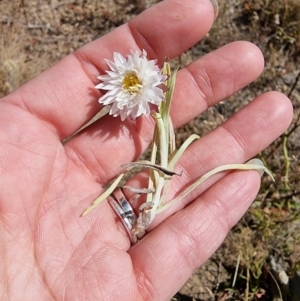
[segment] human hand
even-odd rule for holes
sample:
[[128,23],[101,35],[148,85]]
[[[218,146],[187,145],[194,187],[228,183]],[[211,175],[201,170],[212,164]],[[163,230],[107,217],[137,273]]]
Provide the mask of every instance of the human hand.
[[[0,105],[1,160],[0,207],[0,257],[0,300],[169,300],[184,283],[195,269],[208,259],[221,243],[230,229],[243,215],[255,197],[260,185],[260,177],[256,171],[237,171],[210,179],[181,202],[159,216],[147,234],[138,244],[131,246],[129,238],[119,220],[109,205],[105,201],[85,218],[80,214],[102,191],[103,186],[121,172],[121,164],[136,160],[152,140],[153,119],[144,117],[139,118],[136,123],[106,116],[62,146],[60,141],[73,133],[99,111],[98,99],[101,93],[93,87],[98,83],[96,76],[106,69],[104,58],[111,59],[114,51],[129,55],[130,50],[146,50],[150,58],[157,58],[161,64],[165,57],[176,57],[203,37],[211,27],[214,17],[212,6],[208,0],[194,0],[184,1],[166,0],[148,10],[127,24],[76,51],[51,68],[1,100]],[[260,96],[221,126],[190,146],[180,161],[178,169],[183,171],[182,177],[174,178],[171,196],[212,168],[224,164],[245,162],[263,149],[285,131],[292,119],[292,106],[285,96],[276,92],[270,92]],[[174,125],[179,127],[213,105],[231,95],[258,77],[263,68],[263,57],[257,47],[247,42],[234,42],[201,58],[179,72],[171,112]],[[132,184],[143,181],[142,175],[131,180]]]

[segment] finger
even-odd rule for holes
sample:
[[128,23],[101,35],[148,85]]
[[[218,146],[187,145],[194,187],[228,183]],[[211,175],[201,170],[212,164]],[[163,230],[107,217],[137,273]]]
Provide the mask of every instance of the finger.
[[213,22],[214,17],[213,6],[209,0],[190,0],[184,1],[166,0],[152,7],[128,23],[118,28],[101,38],[83,47],[31,81],[26,84],[8,96],[3,99],[27,110],[54,126],[60,137],[65,138],[73,133],[89,120],[101,109],[97,101],[100,95],[99,91],[94,88],[97,81],[96,77],[106,69],[104,59],[111,59],[114,51],[124,55],[129,54],[130,50],[138,50],[145,49],[151,58],[158,58],[160,62],[166,57],[172,58],[182,53],[202,38],[209,30]]
[[[202,138],[195,142],[189,147],[175,167],[175,171],[182,172],[182,177],[173,176],[169,196],[169,201],[181,193],[185,188],[193,183],[203,175],[214,168],[225,164],[236,163],[243,163],[247,161],[265,148],[286,130],[290,124],[293,116],[293,111],[291,103],[288,98],[281,94],[276,92],[270,92],[260,96],[232,117],[222,125]],[[184,207],[224,175],[225,174],[219,174],[207,180],[191,193],[182,200],[157,217],[151,226],[150,230],[152,229],[173,213]],[[145,178],[137,176],[126,184],[133,187],[146,187]],[[143,200],[143,198],[132,206],[137,210]],[[127,190],[126,195],[130,200],[131,196]]]
[[137,281],[139,283],[140,291],[144,293],[143,300],[169,300],[179,290],[192,274],[194,270],[206,261],[215,251],[223,241],[231,227],[240,219],[256,196],[260,183],[260,177],[256,171],[246,172],[235,172],[231,173],[218,182],[199,198],[186,208],[178,212],[145,237],[141,242],[134,246],[129,250],[133,263]]
[[[246,161],[261,151],[277,137],[284,132],[289,125],[292,119],[293,113],[291,102],[282,94],[275,92],[270,92],[260,96],[226,122],[221,126],[191,145],[183,156],[176,168],[178,171],[183,170],[182,177],[173,177],[169,198],[171,199],[181,191],[187,185],[192,183],[202,175],[217,166],[230,163],[241,163]],[[221,176],[214,176],[213,178],[201,184],[199,188],[163,213],[158,215],[149,229],[150,232],[170,215],[182,208],[195,199],[218,180]],[[142,174],[135,177],[126,184],[137,188],[146,187],[146,182]],[[137,213],[140,204],[134,203],[132,205]],[[75,206],[82,210],[82,203],[79,203]],[[129,241],[127,234],[123,233],[125,240]],[[125,190],[127,198],[130,199],[129,193]],[[103,205],[100,210],[103,212]],[[107,206],[107,210],[111,209]]]
[[[247,42],[237,42],[225,46],[201,58],[179,72],[177,78],[171,110],[172,119],[175,126],[179,126],[187,122],[192,118],[204,111],[208,107],[229,96],[248,84],[252,81],[261,73],[263,66],[263,59],[261,53],[257,47]],[[82,168],[89,173],[98,181],[102,183],[116,176],[121,170],[120,165],[129,162],[133,161],[144,151],[151,141],[153,134],[153,122],[152,118],[140,118],[136,124],[127,121],[122,123],[119,118],[112,121],[112,116],[107,116],[99,121],[85,132],[71,140],[66,146],[66,150],[70,157]]]
[[175,127],[179,127],[206,110],[206,109],[227,98],[246,86],[253,81],[262,73],[264,66],[264,58],[259,48],[250,42],[234,42],[226,45],[217,50],[210,53],[204,56],[199,60],[194,62],[178,73],[174,98],[171,109],[171,114]]

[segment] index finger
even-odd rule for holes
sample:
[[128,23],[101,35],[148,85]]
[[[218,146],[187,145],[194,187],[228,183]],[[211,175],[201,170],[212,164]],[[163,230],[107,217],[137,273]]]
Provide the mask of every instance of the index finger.
[[97,101],[100,96],[100,92],[94,88],[99,73],[103,73],[106,67],[103,58],[112,59],[113,52],[118,52],[125,56],[132,50],[140,51],[144,48],[151,59],[157,58],[160,64],[165,57],[174,58],[193,45],[207,33],[214,20],[214,13],[212,3],[207,0],[188,0],[184,1],[166,0],[147,10],[132,20],[99,39],[86,45],[64,59],[43,73],[3,99],[3,101],[19,106],[53,125],[61,139],[67,137],[73,133],[94,116],[101,108]]

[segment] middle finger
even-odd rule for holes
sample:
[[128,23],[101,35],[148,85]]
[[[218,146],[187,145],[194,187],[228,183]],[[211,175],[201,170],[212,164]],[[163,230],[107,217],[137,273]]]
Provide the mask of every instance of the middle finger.
[[[261,72],[263,68],[263,57],[257,47],[247,42],[236,42],[227,45],[199,59],[178,72],[176,85],[171,110],[171,115],[175,128],[183,125],[209,107],[231,95],[254,80]],[[122,171],[121,165],[136,160],[148,146],[152,139],[154,124],[152,118],[142,117],[133,122],[127,120],[123,122],[118,118],[113,121],[114,127],[111,126],[111,116],[106,116],[68,142],[65,146],[68,156],[85,172],[102,185],[109,181]]]

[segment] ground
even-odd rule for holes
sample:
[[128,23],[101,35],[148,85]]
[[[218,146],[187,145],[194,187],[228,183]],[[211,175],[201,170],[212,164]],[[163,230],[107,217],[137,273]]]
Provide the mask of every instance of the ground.
[[[194,273],[186,284],[172,300],[265,300],[278,300],[291,301],[300,300],[298,293],[292,284],[288,287],[282,284],[278,276],[285,274],[299,287],[299,279],[296,272],[300,270],[300,213],[299,191],[300,109],[300,73],[299,69],[300,57],[300,0],[220,0],[219,16],[211,31],[204,39],[181,56],[180,61],[182,66],[207,53],[229,42],[239,40],[248,40],[260,47],[266,59],[265,71],[260,78],[237,94],[209,110],[176,132],[178,146],[192,132],[202,136],[216,127],[256,96],[264,91],[275,90],[285,93],[292,100],[295,110],[293,123],[286,133],[259,155],[276,176],[276,182],[272,183],[269,178],[264,177],[261,190],[251,208],[238,225],[234,227],[222,245],[212,258]],[[79,47],[129,20],[158,1],[154,0],[104,0],[100,1],[88,0],[68,0],[64,1],[52,0],[1,0],[0,5],[0,96],[4,96],[31,78]]]

